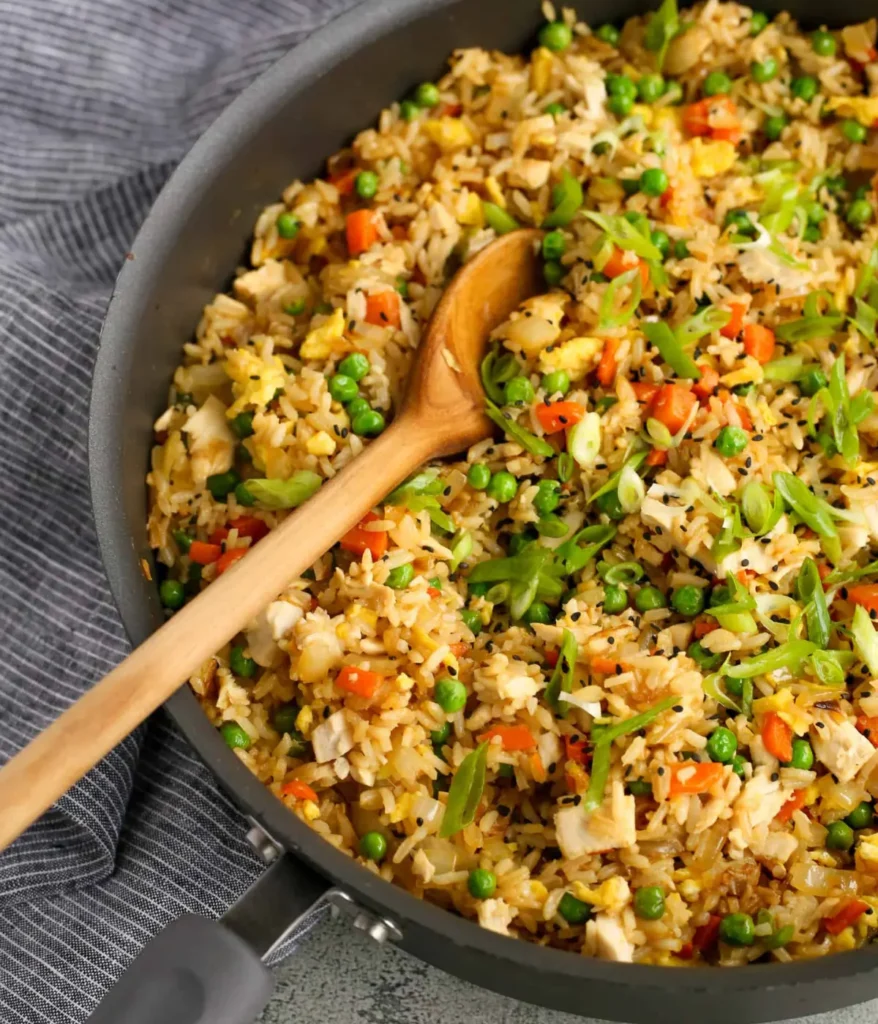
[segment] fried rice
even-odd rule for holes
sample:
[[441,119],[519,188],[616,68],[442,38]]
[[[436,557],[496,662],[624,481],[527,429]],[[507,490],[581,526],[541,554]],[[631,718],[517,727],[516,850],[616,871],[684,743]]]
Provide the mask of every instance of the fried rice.
[[876,206],[878,95],[876,23],[805,34],[786,13],[770,20],[739,5],[711,0],[679,14],[669,1],[654,14],[594,30],[546,4],[538,46],[525,56],[469,48],[453,53],[447,75],[388,108],[311,182],[296,181],[258,219],[249,263],[207,308],[176,372],[151,459],[149,534],[165,574],[160,593],[171,614],[358,454],[392,417],[423,327],[455,269],[507,229],[543,225],[546,287],[494,332],[482,372],[499,431],[457,458],[429,465],[395,491],[190,681],[209,717],[244,764],[323,839],[385,879],[497,932],[597,957],[672,965],[799,959],[861,946],[878,926],[878,839],[871,808],[878,791],[878,643],[871,620],[878,612],[878,482]]

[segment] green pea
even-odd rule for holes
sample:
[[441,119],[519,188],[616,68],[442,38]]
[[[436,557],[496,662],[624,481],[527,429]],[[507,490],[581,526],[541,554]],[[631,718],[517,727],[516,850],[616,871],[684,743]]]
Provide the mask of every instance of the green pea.
[[669,256],[671,249],[671,243],[668,235],[664,230],[656,229],[650,232],[650,239],[659,251],[663,260]]
[[279,215],[276,221],[276,226],[279,236],[284,239],[290,240],[296,237],[300,228],[300,222],[298,218],[287,210]]
[[558,261],[564,252],[566,247],[566,242],[565,237],[562,231],[556,229],[546,233],[543,237],[542,244],[542,254],[545,260],[550,261]]
[[202,575],[202,565],[193,563],[188,566],[185,588],[187,595],[197,595],[200,591],[200,586]]
[[593,153],[598,156],[609,154],[612,148],[609,142],[601,141],[593,145],[592,150]]
[[517,376],[508,381],[504,390],[504,397],[506,404],[515,405],[522,405],[532,403],[535,394],[534,389],[529,379],[524,376]]
[[498,776],[502,778],[509,779],[514,778],[515,774],[514,766],[506,763],[501,763],[498,767]]
[[400,103],[400,115],[405,121],[410,122],[416,117],[419,112],[420,108],[414,101],[406,99]]
[[705,78],[702,87],[703,95],[707,97],[728,94],[732,88],[732,80],[725,72],[719,71],[715,71],[708,74]]
[[827,826],[827,834],[825,842],[827,849],[846,851],[850,849],[854,842],[854,835],[850,826],[845,821],[834,821]]
[[385,429],[386,423],[384,416],[376,410],[371,409],[362,412],[353,418],[351,425],[353,432],[359,436],[367,436],[371,437],[379,434]]
[[242,412],[234,417],[230,423],[235,433],[241,440],[252,436],[254,432],[253,425],[254,414],[251,412]]
[[749,442],[749,435],[741,428],[733,426],[725,426],[719,432],[714,445],[718,452],[724,457],[728,458],[736,456],[745,450]]
[[709,672],[715,670],[722,662],[724,657],[723,653],[715,654],[705,649],[699,641],[693,641],[687,649],[687,654],[698,666],[702,672]]
[[812,33],[811,38],[811,43],[813,51],[820,56],[834,56],[835,54],[837,45],[834,37],[830,32],[823,30],[817,30]]
[[626,514],[623,509],[619,499],[617,490],[612,490],[601,495],[595,499],[595,503],[600,511],[614,521],[618,521],[624,518]]
[[543,273],[546,283],[551,287],[558,286],[565,275],[566,271],[561,263],[554,260],[550,260],[543,263]]
[[873,211],[870,203],[864,199],[855,199],[848,207],[845,216],[847,223],[852,227],[856,228],[863,227],[871,221],[873,216]]
[[192,542],[194,538],[189,534],[182,530],[172,530],[172,535],[179,549],[182,554],[188,554]]
[[445,712],[450,714],[461,710],[465,706],[467,698],[467,692],[465,687],[460,681],[444,677],[437,680],[434,689],[434,700]]
[[741,209],[733,209],[728,211],[724,218],[723,225],[724,228],[733,227],[737,233],[750,237],[755,236],[756,231],[748,213]]
[[336,374],[329,379],[328,388],[330,394],[332,398],[341,403],[346,403],[357,397],[358,391],[358,385],[356,381],[349,377],[343,374]]
[[746,759],[741,755],[736,754],[732,760],[731,764],[732,770],[735,774],[741,778],[745,778],[745,769]]
[[347,405],[348,416],[352,420],[357,416],[364,412],[370,411],[371,407],[368,401],[360,395],[351,400]]
[[808,224],[815,225],[819,224],[827,217],[827,211],[818,201],[812,201],[805,204],[804,210]]
[[646,215],[638,211],[628,210],[623,215],[625,220],[642,230],[649,231],[649,220]]
[[295,728],[295,723],[299,713],[299,708],[295,703],[291,702],[282,705],[275,711],[272,720],[272,724],[278,733],[292,733]]
[[575,897],[570,893],[565,893],[562,897],[558,906],[558,910],[561,916],[570,924],[576,925],[585,923],[591,916],[592,912],[591,905]]
[[224,473],[216,474],[207,477],[206,483],[209,491],[214,498],[219,501],[225,500],[228,494],[232,492],[240,481],[239,475],[234,470],[230,470]]
[[241,505],[245,507],[251,507],[256,504],[256,499],[247,487],[246,483],[242,482],[237,484],[234,490],[235,500]]
[[756,386],[754,382],[747,382],[749,383],[734,386],[732,389],[733,393],[738,396],[745,396],[751,392]]
[[229,660],[229,665],[233,673],[244,678],[251,678],[255,673],[257,669],[257,664],[252,658],[245,656],[243,646],[236,645],[231,648]]
[[451,722],[445,721],[439,729],[430,732],[431,741],[434,746],[441,747],[446,743],[451,733],[452,727]]
[[394,568],[388,574],[386,581],[386,586],[395,589],[404,589],[410,585],[415,575],[415,571],[412,563],[404,563],[404,564]]
[[751,63],[751,76],[757,83],[762,84],[766,83],[774,79],[778,72],[779,68],[777,60],[773,57],[769,56],[764,61]]
[[563,21],[554,21],[543,26],[539,33],[539,41],[540,45],[554,52],[559,52],[568,48],[572,44],[573,34],[571,28]]
[[765,135],[769,140],[774,141],[778,140],[789,123],[788,118],[783,114],[768,116],[763,123],[763,131]]
[[298,299],[283,306],[283,311],[287,314],[294,317],[301,315],[306,310],[306,303],[304,299]]
[[604,592],[603,610],[608,614],[617,614],[625,610],[628,606],[628,596],[627,592],[623,587],[614,585],[605,585]]
[[649,168],[642,173],[639,180],[639,186],[641,191],[645,194],[652,197],[659,197],[666,191],[669,186],[669,181],[668,176],[665,171],[660,168]]
[[767,14],[761,11],[757,11],[752,14],[750,25],[750,36],[758,36],[767,26],[769,22],[769,18]]
[[[618,180],[626,196],[633,196],[638,192],[640,187],[639,182],[639,178],[621,177]],[[641,218],[646,219],[644,215],[634,213],[635,222]],[[626,219],[630,220],[630,216],[626,216]],[[632,212],[628,211],[629,215]]]
[[528,531],[521,531],[523,532],[514,533],[509,536],[508,551],[510,556],[517,555],[535,540],[533,534]]
[[541,624],[551,624],[552,620],[552,613],[548,606],[543,601],[534,601],[523,615],[522,619],[525,623],[530,624],[538,623]]
[[468,593],[473,596],[476,597],[484,596],[492,586],[492,583],[467,582]]
[[630,114],[634,104],[634,99],[626,95],[611,95],[608,99],[608,109],[616,116],[620,118],[626,117]]
[[557,508],[561,501],[560,492],[560,486],[557,480],[541,480],[537,488],[537,493],[534,498],[533,503],[536,510],[541,516],[550,514]]
[[653,790],[652,785],[648,780],[640,779],[635,780],[629,780],[627,783],[627,788],[630,794],[636,796],[652,796]]
[[500,471],[492,476],[487,489],[487,495],[501,503],[505,503],[510,501],[514,498],[517,491],[517,481],[515,477],[507,471]]
[[732,731],[724,727],[719,727],[713,731],[708,740],[706,751],[713,762],[726,763],[731,761],[737,752],[737,738]]
[[363,170],[355,177],[355,191],[360,198],[367,199],[373,198],[377,193],[379,186],[379,179],[377,174],[368,170]]
[[183,606],[185,599],[185,590],[183,585],[179,581],[171,579],[166,579],[160,584],[159,593],[161,602],[167,609],[176,610]]
[[862,801],[857,806],[845,819],[846,823],[853,829],[857,830],[867,828],[872,826],[874,817],[873,805],[866,801]]
[[626,75],[620,75],[612,74],[607,76],[605,84],[608,95],[613,96],[619,95],[628,97],[634,100],[637,95],[637,87],[633,79]]
[[640,78],[637,84],[637,93],[640,100],[645,103],[654,103],[664,95],[666,83],[662,75],[654,73],[644,75]]
[[647,920],[658,920],[665,914],[665,899],[663,889],[658,886],[650,886],[637,889],[634,895],[634,910],[637,917]]
[[726,691],[732,696],[737,697],[741,697],[743,694],[744,680],[730,677],[725,677],[724,683]]
[[793,78],[791,85],[791,89],[793,96],[806,102],[813,100],[817,93],[820,85],[815,77],[808,75]]
[[720,605],[729,603],[731,600],[731,595],[728,587],[724,585],[720,585],[713,588],[710,595],[709,602],[709,607],[716,607]]
[[680,614],[687,617],[695,617],[703,611],[705,604],[704,590],[693,585],[686,585],[674,591],[671,602],[672,607]]
[[594,33],[595,37],[601,41],[613,46],[617,46],[620,38],[620,30],[611,24],[607,23],[598,28]]
[[485,491],[491,481],[491,473],[490,469],[486,464],[480,463],[475,463],[470,466],[467,474],[467,479],[470,486],[474,489],[480,491]]
[[241,726],[234,722],[224,722],[219,730],[222,737],[228,746],[233,749],[237,748],[247,750],[251,745],[251,740],[248,734]]
[[852,143],[862,143],[866,141],[868,134],[867,128],[854,119],[846,119],[841,124],[841,129],[845,138]]
[[683,88],[679,82],[672,80],[667,82],[664,97],[665,101],[672,105],[678,105],[682,103],[684,96]]
[[414,101],[420,108],[434,108],[440,101],[440,93],[438,88],[434,83],[428,82],[424,82],[417,87],[413,95]]
[[377,831],[371,831],[366,833],[360,838],[359,845],[359,849],[362,856],[368,859],[376,862],[382,860],[386,854],[387,850],[387,841],[384,835]]
[[470,893],[475,899],[486,899],[491,897],[496,890],[497,880],[495,875],[492,871],[485,869],[475,869],[468,875],[467,886]]
[[544,108],[544,112],[551,115],[556,118],[566,113],[567,108],[561,102],[554,102],[549,104]]
[[811,745],[806,738],[795,737],[792,741],[792,757],[789,763],[793,768],[804,770],[810,770],[813,766],[815,757]]
[[674,257],[679,260],[687,258],[691,255],[688,245],[685,240],[677,240],[674,244]]
[[749,914],[741,913],[732,913],[725,916],[720,923],[719,936],[722,941],[729,945],[741,947],[752,945],[755,940],[754,923],[752,918]]
[[667,607],[667,601],[665,596],[658,588],[651,586],[645,586],[640,589],[635,596],[634,601],[636,609],[642,613],[657,609]]
[[546,374],[542,379],[541,385],[547,397],[555,396],[556,394],[565,395],[569,392],[571,382],[568,374],[563,370],[557,370]]
[[804,241],[811,243],[816,243],[820,241],[822,237],[821,230],[817,225],[809,224],[806,227],[802,235]]
[[408,282],[400,275],[396,280],[395,289],[400,296],[406,300],[409,296],[409,291]]
[[859,184],[854,190],[852,194],[852,199],[862,199],[867,196],[869,189],[869,184]]
[[482,618],[480,613],[474,610],[464,608],[461,612],[461,617],[464,623],[467,627],[474,635],[478,635],[482,629]]
[[371,366],[367,357],[361,353],[352,353],[341,361],[338,367],[338,373],[346,376],[357,382],[361,381],[370,372]]

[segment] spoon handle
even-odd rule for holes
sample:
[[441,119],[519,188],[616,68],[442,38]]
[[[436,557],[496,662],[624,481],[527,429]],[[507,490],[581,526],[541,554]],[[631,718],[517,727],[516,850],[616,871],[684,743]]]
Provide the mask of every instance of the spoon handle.
[[429,430],[404,413],[396,422],[302,506],[151,636],[20,751],[0,771],[0,850],[4,849],[92,767],[199,669],[204,662],[237,634],[293,579],[305,571],[397,484],[433,454],[437,442]]

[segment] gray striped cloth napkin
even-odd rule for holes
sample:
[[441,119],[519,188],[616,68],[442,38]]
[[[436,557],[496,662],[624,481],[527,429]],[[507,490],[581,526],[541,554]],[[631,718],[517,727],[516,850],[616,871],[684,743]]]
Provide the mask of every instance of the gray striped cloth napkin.
[[[238,92],[294,44],[356,1],[348,0],[0,0],[0,473],[0,631],[4,651],[0,682],[0,762],[4,761],[124,655],[127,644],[100,566],[89,505],[86,459],[87,407],[100,324],[117,270],[141,222],[176,161]],[[219,916],[258,875],[261,866],[244,839],[247,826],[165,716],[160,714],[120,746],[0,859],[0,1020],[5,1024],[83,1022],[131,958],[167,921],[187,911]]]

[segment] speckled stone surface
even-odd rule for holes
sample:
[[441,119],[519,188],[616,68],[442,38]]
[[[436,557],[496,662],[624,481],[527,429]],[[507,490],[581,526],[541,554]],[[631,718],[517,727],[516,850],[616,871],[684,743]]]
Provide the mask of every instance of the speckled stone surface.
[[[277,984],[274,998],[260,1019],[260,1024],[441,1024],[460,1024],[463,1020],[485,1024],[590,1024],[581,1018],[530,1006],[474,987],[426,965],[391,946],[379,947],[375,942],[340,921],[321,925],[303,941],[296,954],[276,970]],[[795,1024],[874,1024],[878,1019],[878,1000],[842,1011],[800,1018]]]

